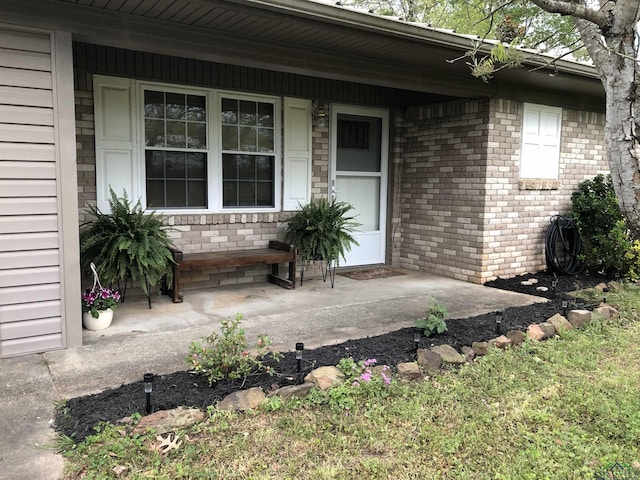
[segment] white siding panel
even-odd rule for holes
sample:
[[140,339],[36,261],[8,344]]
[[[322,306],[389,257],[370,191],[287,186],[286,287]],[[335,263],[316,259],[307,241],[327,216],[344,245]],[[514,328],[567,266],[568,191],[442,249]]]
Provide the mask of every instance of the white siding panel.
[[6,48],[10,49],[44,53],[48,54],[51,50],[51,41],[49,35],[30,33],[32,32],[22,32],[11,30],[0,30],[0,48]]
[[46,266],[55,266],[59,265],[59,255],[58,250],[50,250],[29,251],[15,252],[0,252],[0,269],[26,268],[30,268]]
[[5,179],[55,179],[56,175],[56,168],[55,163],[50,162],[2,161],[0,164],[0,178]]
[[17,105],[39,107],[53,108],[53,100],[50,90],[43,90],[31,88],[22,88],[10,86],[0,86],[0,103],[8,105]]
[[38,353],[62,348],[63,344],[62,333],[47,335],[15,339],[15,340],[0,341],[0,351],[3,357],[23,355],[34,353]]
[[32,250],[55,249],[59,248],[59,241],[57,232],[47,232],[43,233],[15,234],[0,234],[0,252],[21,251]]
[[[53,77],[61,78],[57,70],[58,60],[54,69],[51,52],[54,39],[57,50],[61,44],[49,34],[12,30],[0,28],[0,358],[61,348],[65,345],[63,334],[62,283],[60,224],[59,165],[60,146],[68,137],[57,138],[55,128],[60,129],[62,102],[74,101],[68,91],[63,99],[59,91],[67,85],[59,82],[55,91]],[[70,36],[67,35],[67,46],[59,50],[57,60],[71,53]],[[69,56],[63,69],[72,70]],[[66,133],[73,135],[72,129]]]
[[49,301],[59,299],[61,295],[61,290],[59,282],[54,284],[49,284],[25,286],[13,287],[4,287],[0,288],[0,304],[5,304],[3,305],[30,303],[42,301]]
[[54,197],[57,193],[55,180],[4,180],[0,179],[0,194],[4,197]]
[[57,214],[57,202],[56,198],[47,197],[41,198],[4,198],[0,197],[0,215],[28,215],[51,214]]
[[53,109],[27,106],[5,105],[0,105],[0,122],[6,123],[32,125],[36,125],[53,126]]
[[41,216],[12,216],[0,217],[0,234],[14,233],[43,232],[57,231],[58,223],[57,215],[43,215]]
[[12,86],[19,86],[28,88],[51,89],[52,87],[52,76],[50,72],[30,70],[32,71],[9,68],[0,66],[0,76],[3,85]]
[[15,125],[0,124],[0,142],[21,142],[47,144],[53,144],[55,139],[54,134],[54,129],[49,126]]
[[59,282],[60,278],[60,269],[57,265],[52,267],[41,267],[25,269],[18,269],[0,270],[0,287],[13,287],[31,285],[46,284]]
[[0,318],[3,324],[6,323],[27,320],[61,316],[62,309],[60,300],[52,300],[54,301],[38,302],[24,304],[0,305]]
[[0,160],[15,161],[32,161],[36,162],[41,161],[55,162],[55,148],[53,145],[43,144],[6,143],[5,143],[0,150]]
[[61,317],[54,317],[35,320],[30,320],[19,322],[0,324],[0,338],[4,341],[16,339],[24,337],[32,337],[40,335],[53,334],[59,333],[62,329]]
[[0,65],[11,68],[19,69],[43,71],[51,71],[51,60],[50,55],[45,53],[31,52],[7,49],[0,48]]

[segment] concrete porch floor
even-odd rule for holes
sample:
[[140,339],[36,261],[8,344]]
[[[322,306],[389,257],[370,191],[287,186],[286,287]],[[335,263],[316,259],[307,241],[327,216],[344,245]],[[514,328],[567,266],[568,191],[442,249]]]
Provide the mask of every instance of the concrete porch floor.
[[218,329],[221,320],[241,313],[245,316],[241,324],[253,344],[256,334],[265,333],[270,337],[276,350],[293,350],[296,342],[304,342],[307,349],[357,338],[376,335],[413,325],[426,311],[430,299],[435,298],[448,309],[450,321],[513,306],[527,305],[544,299],[401,269],[403,275],[365,280],[355,280],[340,275],[336,276],[335,288],[319,279],[307,279],[294,290],[286,290],[269,283],[241,285],[184,291],[184,303],[174,305],[168,296],[153,296],[150,310],[145,296],[130,297],[116,309],[112,326],[101,332],[83,331],[84,345],[76,348],[0,360],[0,479],[55,479],[61,476],[63,463],[61,457],[43,446],[51,442],[54,433],[47,423],[53,416],[54,402],[97,392],[140,380],[145,372],[160,374],[186,369],[184,358],[191,343]]

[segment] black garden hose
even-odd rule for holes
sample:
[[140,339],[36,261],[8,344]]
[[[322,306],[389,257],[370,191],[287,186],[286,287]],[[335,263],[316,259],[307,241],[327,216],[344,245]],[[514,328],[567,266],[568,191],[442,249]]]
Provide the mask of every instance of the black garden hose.
[[582,242],[579,231],[573,218],[561,216],[555,216],[551,218],[551,224],[547,231],[545,241],[545,253],[547,265],[551,270],[557,273],[567,275],[576,275],[582,272],[584,268],[584,264],[579,257],[582,252]]

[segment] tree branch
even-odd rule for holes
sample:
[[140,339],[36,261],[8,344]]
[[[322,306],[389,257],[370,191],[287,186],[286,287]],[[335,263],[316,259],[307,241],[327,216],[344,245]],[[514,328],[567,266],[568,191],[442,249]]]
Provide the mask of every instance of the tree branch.
[[530,0],[544,10],[550,13],[557,13],[563,15],[567,15],[586,20],[596,25],[602,29],[606,28],[610,19],[606,12],[589,8],[584,5],[577,3],[572,3],[562,0]]

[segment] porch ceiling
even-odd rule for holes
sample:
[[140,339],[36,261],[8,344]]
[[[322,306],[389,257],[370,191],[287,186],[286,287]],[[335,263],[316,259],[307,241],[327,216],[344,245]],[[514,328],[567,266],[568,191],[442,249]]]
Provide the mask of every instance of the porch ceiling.
[[[43,26],[53,22],[56,28],[71,30],[76,40],[93,43],[234,64],[441,94],[471,97],[501,95],[535,101],[530,95],[532,88],[540,91],[540,97],[573,95],[575,103],[590,107],[603,104],[602,87],[592,68],[565,61],[556,63],[558,75],[551,77],[549,68],[533,72],[523,69],[502,72],[491,85],[472,78],[464,61],[448,62],[470,49],[472,37],[452,34],[443,31],[317,2],[302,0],[30,0],[2,0],[0,7],[3,17],[34,20],[34,11]],[[545,59],[532,59],[532,64],[542,65]]]

